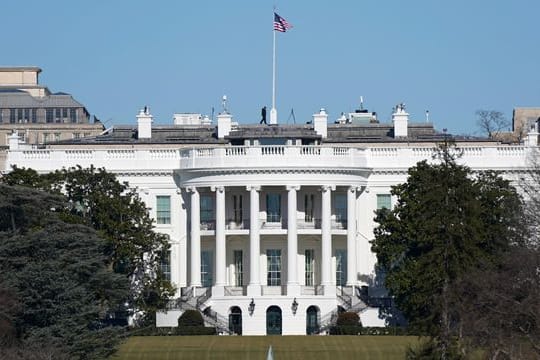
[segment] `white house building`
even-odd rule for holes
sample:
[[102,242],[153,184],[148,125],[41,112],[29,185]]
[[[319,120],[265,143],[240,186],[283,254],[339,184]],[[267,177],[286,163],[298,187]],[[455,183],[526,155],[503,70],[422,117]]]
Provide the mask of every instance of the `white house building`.
[[[20,144],[17,135],[11,136],[6,171],[13,165],[32,168],[40,172],[78,165],[104,167],[138,190],[156,221],[155,230],[169,235],[171,245],[169,259],[162,267],[179,291],[167,309],[157,314],[157,326],[176,326],[178,318],[185,309],[200,309],[208,323],[217,326],[221,332],[254,335],[276,334],[297,335],[324,332],[334,319],[338,309],[358,312],[363,324],[369,326],[385,326],[386,320],[381,310],[390,306],[376,270],[376,258],[370,249],[374,226],[374,210],[392,206],[391,186],[406,181],[408,168],[425,159],[431,159],[436,146],[447,134],[435,132],[431,123],[411,123],[404,106],[395,107],[392,124],[380,124],[374,114],[361,110],[330,124],[323,109],[306,125],[237,125],[226,111],[217,117],[217,125],[197,114],[175,115],[175,125],[156,127],[147,107],[137,115],[138,125],[114,127],[101,136],[71,140],[38,148]],[[513,180],[527,168],[528,154],[536,147],[538,135],[535,127],[530,131],[525,144],[505,145],[487,139],[457,138],[457,143],[464,153],[459,160],[475,170],[498,170]]]

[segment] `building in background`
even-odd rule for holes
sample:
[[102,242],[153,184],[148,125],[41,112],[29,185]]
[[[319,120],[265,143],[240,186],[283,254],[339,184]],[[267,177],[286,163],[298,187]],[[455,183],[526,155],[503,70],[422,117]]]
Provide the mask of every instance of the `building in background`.
[[35,145],[75,138],[94,136],[100,134],[103,130],[103,125],[98,121],[90,122],[90,115],[84,105],[75,100],[70,94],[61,92],[53,93],[45,86],[39,84],[39,74],[42,70],[37,67],[0,67],[0,148],[7,146],[7,139],[15,130],[24,143]]
[[[104,167],[138,190],[155,221],[155,230],[168,235],[172,247],[163,264],[163,272],[179,290],[166,310],[157,314],[157,326],[176,326],[179,316],[187,309],[198,309],[208,325],[216,326],[221,332],[254,335],[276,334],[293,335],[324,333],[335,320],[337,312],[344,310],[358,312],[364,326],[392,325],[400,317],[386,317],[394,311],[391,299],[387,297],[370,243],[374,236],[374,210],[392,207],[396,200],[391,194],[391,186],[405,182],[409,168],[422,160],[432,161],[436,146],[449,134],[437,132],[431,123],[410,121],[404,105],[395,106],[391,123],[380,123],[374,114],[363,110],[340,118],[331,125],[323,108],[303,125],[238,125],[225,109],[217,118],[217,125],[198,114],[175,114],[175,125],[153,126],[153,118],[146,106],[137,116],[137,126],[115,126],[97,137],[66,140],[37,149],[21,143],[16,135],[11,135],[6,170],[12,165],[31,168],[43,173],[74,165]],[[535,126],[528,134],[523,144],[507,145],[492,139],[464,137],[454,138],[463,155],[458,161],[467,165],[475,171],[496,170],[510,180],[516,180],[528,166],[527,158],[538,146],[538,130]]]

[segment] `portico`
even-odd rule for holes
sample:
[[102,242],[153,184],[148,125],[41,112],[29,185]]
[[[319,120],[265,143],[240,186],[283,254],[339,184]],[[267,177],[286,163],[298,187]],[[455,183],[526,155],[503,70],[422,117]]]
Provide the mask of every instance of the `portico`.
[[[195,288],[210,285],[201,283],[201,268],[213,268],[212,296],[238,295],[255,296],[273,295],[298,296],[305,294],[335,296],[337,286],[356,286],[356,222],[354,217],[357,205],[357,186],[342,186],[328,185],[318,186],[294,184],[280,186],[248,185],[241,187],[233,186],[185,187],[189,197],[190,251],[190,270],[189,286]],[[201,225],[201,192],[204,196],[212,196],[214,218],[211,226]],[[346,272],[346,283],[339,283],[339,277],[332,275],[341,264],[336,263],[336,249],[347,253],[346,268],[340,268],[340,272]],[[346,197],[346,212],[334,206]],[[201,256],[201,251],[211,252],[216,256]],[[201,250],[201,236],[207,245]],[[245,216],[248,212],[250,218],[246,221]],[[204,263],[212,260],[211,264]]]

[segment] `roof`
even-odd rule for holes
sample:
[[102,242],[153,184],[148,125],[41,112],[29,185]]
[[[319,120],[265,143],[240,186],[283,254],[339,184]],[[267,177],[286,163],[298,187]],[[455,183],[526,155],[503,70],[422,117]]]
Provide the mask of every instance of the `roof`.
[[[323,139],[314,129],[312,124],[300,125],[240,125],[234,126],[229,135],[222,139],[217,139],[217,127],[213,125],[176,125],[156,126],[152,127],[152,137],[147,139],[138,139],[137,125],[129,126],[115,126],[98,136],[60,141],[61,144],[111,145],[158,144],[213,144],[244,143],[240,140],[249,139],[280,138],[308,140],[304,143],[312,143],[316,141],[323,143],[384,143],[407,142],[435,142],[440,141],[450,134],[436,132],[431,123],[413,124],[408,127],[409,136],[405,138],[393,138],[393,124],[329,124],[327,130],[327,137]],[[493,141],[485,138],[453,137],[457,140],[478,142]]]
[[6,88],[0,90],[0,108],[35,108],[58,107],[85,107],[77,101],[69,94],[59,93],[49,95],[42,98],[37,98],[32,96],[26,92],[11,88],[12,89]]

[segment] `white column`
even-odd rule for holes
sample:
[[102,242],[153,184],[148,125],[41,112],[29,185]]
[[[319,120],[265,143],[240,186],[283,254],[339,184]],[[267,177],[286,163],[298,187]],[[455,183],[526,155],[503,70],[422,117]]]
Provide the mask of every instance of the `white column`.
[[216,191],[216,202],[215,223],[216,227],[215,234],[216,249],[215,268],[216,275],[215,278],[215,283],[212,292],[212,296],[224,296],[224,287],[226,284],[226,248],[225,225],[225,189],[222,185],[217,187],[212,187],[212,191]]
[[191,251],[190,255],[191,261],[191,270],[190,287],[201,287],[201,259],[200,226],[200,198],[199,193],[196,187],[190,187],[186,190],[191,193],[190,209],[191,221]]
[[297,263],[298,251],[297,220],[297,192],[300,188],[300,186],[287,186],[288,194],[288,230],[287,235],[288,245],[288,250],[287,281],[287,296],[295,296],[300,295],[300,289],[297,272],[298,267]]
[[335,287],[332,283],[331,270],[331,251],[332,247],[331,234],[331,193],[332,187],[326,185],[322,187],[322,203],[321,226],[321,230],[322,234],[321,239],[321,285],[323,285],[325,295],[330,295],[335,294]]
[[248,186],[247,189],[250,193],[250,277],[249,275],[250,280],[247,289],[247,296],[261,296],[261,288],[259,271],[260,263],[260,247],[259,224],[259,196],[260,186]]
[[356,223],[356,194],[357,188],[353,186],[350,186],[347,192],[347,286],[352,286],[356,285],[357,281],[356,258],[356,234],[357,230]]

